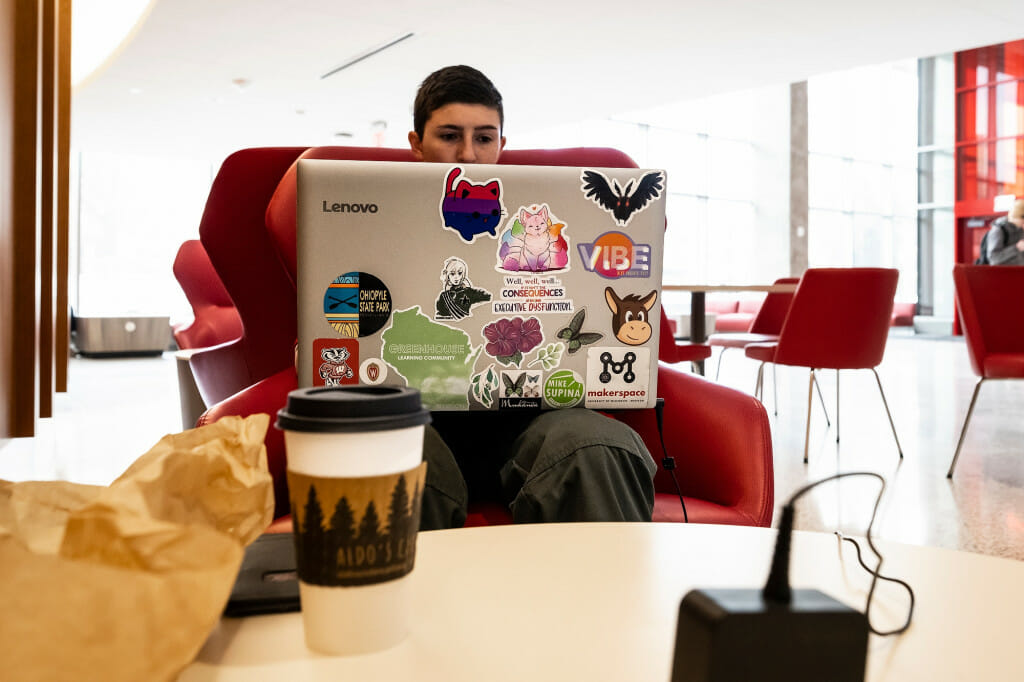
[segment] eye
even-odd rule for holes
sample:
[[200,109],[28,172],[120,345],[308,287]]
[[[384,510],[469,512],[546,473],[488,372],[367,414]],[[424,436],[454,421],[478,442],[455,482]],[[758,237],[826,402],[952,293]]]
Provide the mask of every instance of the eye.
[[639,311],[637,314],[637,319],[640,321],[645,321],[646,319],[646,315],[644,311]]
[[480,217],[480,213],[478,211],[474,211],[472,214],[473,218],[478,218]]
[[491,214],[493,216],[498,216],[499,214],[499,210],[497,209],[492,209]]
[[625,317],[625,321],[628,322],[632,321],[634,319],[634,315],[632,311],[627,311]]
[[493,142],[493,138],[489,136],[478,136],[476,141],[480,144],[489,144]]

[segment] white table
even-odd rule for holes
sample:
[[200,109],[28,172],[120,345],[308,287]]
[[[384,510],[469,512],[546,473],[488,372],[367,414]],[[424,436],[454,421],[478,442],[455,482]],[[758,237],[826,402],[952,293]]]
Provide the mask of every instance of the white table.
[[[386,652],[347,658],[321,657],[305,649],[299,613],[223,620],[179,680],[380,680],[500,681],[505,680],[668,681],[671,670],[680,597],[694,587],[762,587],[777,533],[769,529],[684,524],[554,524],[487,527],[422,533],[418,542],[413,631],[407,640]],[[886,560],[882,573],[908,580],[918,597],[912,628],[900,637],[870,638],[867,679],[873,682],[928,680],[1024,681],[1024,562],[934,548],[878,543]],[[798,531],[793,540],[792,586],[817,588],[862,610],[870,577],[856,564],[853,548],[845,543],[841,562],[834,535]],[[906,609],[905,591],[896,587],[879,587],[872,612],[876,627],[887,629],[904,621]]]

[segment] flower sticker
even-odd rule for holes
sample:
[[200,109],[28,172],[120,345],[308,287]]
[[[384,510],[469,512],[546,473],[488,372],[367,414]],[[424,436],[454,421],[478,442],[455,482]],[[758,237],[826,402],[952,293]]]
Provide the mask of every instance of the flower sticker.
[[486,340],[485,352],[496,359],[500,364],[518,366],[524,354],[538,346],[543,340],[540,321],[534,316],[524,320],[521,316],[513,318],[502,318],[485,326],[482,332]]

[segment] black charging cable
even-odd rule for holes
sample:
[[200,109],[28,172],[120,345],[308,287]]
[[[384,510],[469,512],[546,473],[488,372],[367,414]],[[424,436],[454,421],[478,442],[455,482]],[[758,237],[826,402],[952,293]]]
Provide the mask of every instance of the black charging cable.
[[[809,484],[795,492],[782,508],[775,551],[768,579],[762,591],[764,600],[779,603],[790,603],[792,594],[789,583],[788,570],[794,512],[794,503],[803,495],[820,484],[841,478],[856,476],[869,476],[877,479],[881,485],[866,532],[866,541],[878,561],[874,569],[870,568],[862,559],[859,545],[853,539],[844,537],[837,532],[841,544],[844,539],[855,545],[858,562],[872,577],[865,608],[865,616],[868,622],[869,630],[876,635],[885,636],[899,634],[905,631],[910,625],[914,608],[915,598],[912,588],[905,581],[881,575],[883,558],[874,544],[871,533],[886,484],[885,480],[881,475],[871,472],[848,472],[833,475]],[[871,625],[870,612],[878,579],[899,584],[907,590],[910,602],[906,621],[901,627],[887,631],[880,631]]]
[[657,398],[655,407],[657,427],[662,451],[663,455],[662,460],[662,465],[664,469],[670,472],[679,498],[683,513],[684,519],[684,523],[689,521],[682,492],[675,472],[676,470],[674,458],[668,455],[664,439],[663,426],[663,418],[664,398]]

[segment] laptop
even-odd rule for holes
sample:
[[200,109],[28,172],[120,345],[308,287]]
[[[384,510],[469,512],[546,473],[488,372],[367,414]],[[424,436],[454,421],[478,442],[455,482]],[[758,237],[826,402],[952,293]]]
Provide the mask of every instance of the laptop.
[[299,160],[297,181],[298,363],[300,386],[397,384],[416,387],[430,410],[508,410],[569,408],[636,409],[655,406],[667,174],[663,170],[483,165],[325,160]]

